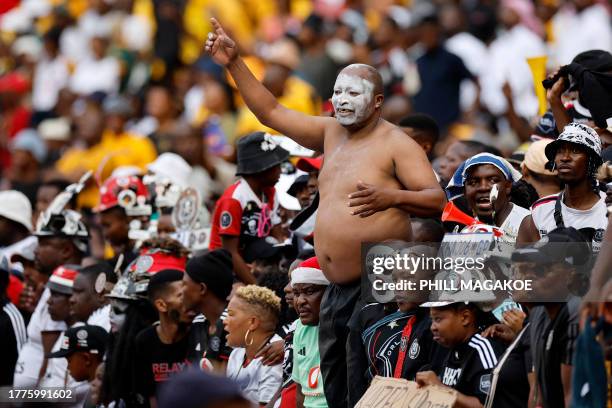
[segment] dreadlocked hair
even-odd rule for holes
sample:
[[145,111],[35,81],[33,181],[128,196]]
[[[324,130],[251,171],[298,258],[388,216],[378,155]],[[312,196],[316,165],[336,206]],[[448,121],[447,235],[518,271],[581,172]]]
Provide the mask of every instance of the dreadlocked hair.
[[590,179],[593,192],[598,195],[600,191],[599,184],[597,177],[599,169],[601,163],[601,159],[599,157],[595,158],[593,154],[589,154],[588,158],[587,173],[587,177]]
[[112,335],[107,354],[107,359],[103,379],[101,398],[105,403],[124,401],[127,406],[136,406],[142,404],[142,396],[137,395],[135,391],[136,387],[135,380],[140,373],[136,373],[135,361],[133,357],[136,352],[135,337],[143,330],[149,327],[158,319],[157,312],[147,300],[141,299],[131,302],[126,312],[126,318],[120,330]]
[[175,257],[180,258],[187,258],[191,252],[186,248],[179,242],[171,238],[167,237],[156,237],[144,241],[142,245],[142,249],[160,249],[166,252]]

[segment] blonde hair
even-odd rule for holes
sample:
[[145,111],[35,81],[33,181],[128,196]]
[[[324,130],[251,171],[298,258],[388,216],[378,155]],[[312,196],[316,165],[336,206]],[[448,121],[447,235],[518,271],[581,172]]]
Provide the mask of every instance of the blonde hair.
[[235,296],[252,306],[268,312],[272,316],[277,319],[280,313],[281,305],[281,300],[273,291],[268,288],[250,284],[246,286],[241,287],[236,290]]
[[612,178],[612,162],[608,161],[607,161],[600,166],[597,173],[597,179],[602,182],[609,182]]

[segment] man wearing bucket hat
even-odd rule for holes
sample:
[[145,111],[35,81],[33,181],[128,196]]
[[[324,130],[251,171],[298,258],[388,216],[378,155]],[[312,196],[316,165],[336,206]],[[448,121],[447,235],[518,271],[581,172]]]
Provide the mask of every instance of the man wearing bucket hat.
[[553,229],[563,227],[573,227],[579,230],[591,244],[593,252],[599,252],[607,224],[607,211],[605,203],[605,194],[599,191],[596,176],[597,169],[602,164],[601,151],[601,141],[596,131],[585,125],[573,122],[567,125],[557,139],[546,146],[545,151],[548,162],[547,167],[551,170],[556,170],[560,181],[564,186],[560,194],[545,197],[535,202],[531,208],[531,216],[526,217],[521,224],[517,241],[518,246],[537,241]]
[[234,269],[238,279],[246,283],[255,283],[255,279],[252,275],[242,256],[243,249],[250,241],[270,235],[278,202],[274,187],[280,176],[280,164],[288,158],[289,152],[282,148],[268,135],[262,132],[254,132],[239,140],[237,151],[238,160],[237,173],[241,178],[226,190],[217,202],[213,217],[210,245],[210,249],[224,248],[232,254]]

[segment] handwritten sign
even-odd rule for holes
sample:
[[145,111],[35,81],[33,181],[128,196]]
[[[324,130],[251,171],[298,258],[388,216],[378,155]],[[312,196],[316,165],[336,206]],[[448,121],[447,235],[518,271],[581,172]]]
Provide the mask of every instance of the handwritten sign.
[[368,390],[354,408],[451,408],[456,400],[456,392],[447,388],[434,385],[418,388],[416,382],[400,379],[376,376],[373,380]]

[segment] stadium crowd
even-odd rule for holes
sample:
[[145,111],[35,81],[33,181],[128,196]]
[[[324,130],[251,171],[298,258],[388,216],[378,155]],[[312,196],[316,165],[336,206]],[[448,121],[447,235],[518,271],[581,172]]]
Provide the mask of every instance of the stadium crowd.
[[[0,404],[27,406],[32,400],[8,401],[8,390],[70,390],[71,401],[48,402],[52,406],[97,407],[355,407],[378,376],[413,381],[420,388],[451,391],[454,407],[612,407],[612,166],[612,7],[601,0],[5,0],[0,2]],[[395,289],[389,299],[371,287],[366,251],[369,244],[397,242],[408,257],[440,256],[455,243],[487,241],[486,272],[495,281],[529,279],[531,290],[440,291]],[[464,272],[421,267],[411,272],[384,269],[393,282],[431,280],[443,273],[459,281]]]

